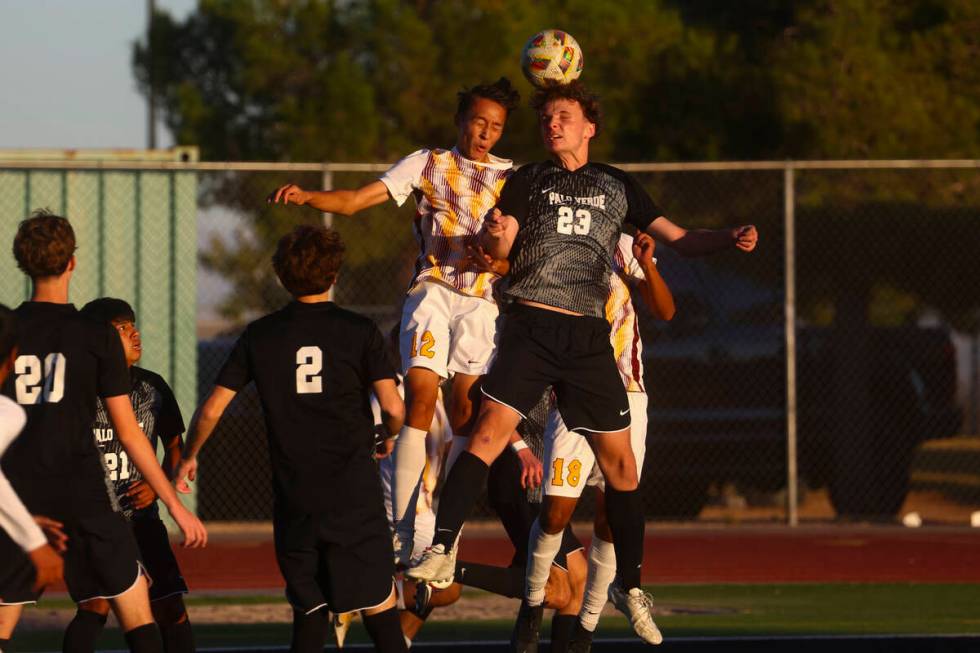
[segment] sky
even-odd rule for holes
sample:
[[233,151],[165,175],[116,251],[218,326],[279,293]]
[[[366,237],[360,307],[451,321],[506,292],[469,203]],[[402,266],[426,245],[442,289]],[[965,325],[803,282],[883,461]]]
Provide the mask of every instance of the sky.
[[[132,43],[143,35],[147,21],[145,0],[0,0],[0,107],[0,148],[145,148],[147,143],[146,104],[137,91],[130,64]],[[156,0],[157,7],[182,20],[195,5],[197,0]],[[157,131],[157,146],[172,146],[172,140],[161,124]]]

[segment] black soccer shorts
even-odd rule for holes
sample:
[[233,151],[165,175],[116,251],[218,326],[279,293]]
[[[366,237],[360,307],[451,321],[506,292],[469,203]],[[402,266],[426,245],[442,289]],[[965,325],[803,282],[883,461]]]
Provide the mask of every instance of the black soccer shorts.
[[107,512],[65,521],[65,531],[68,538],[64,569],[66,586],[73,601],[77,603],[95,598],[113,598],[124,593],[134,586],[140,575],[144,572],[138,546],[129,522],[121,513]]
[[308,614],[325,606],[335,613],[340,613],[372,608],[384,602],[392,592],[394,572],[393,552],[391,536],[384,522],[379,522],[380,528],[370,528],[359,541],[341,544],[330,540],[329,533],[323,533],[316,516],[308,513],[296,512],[277,506],[274,512],[274,538],[277,560],[286,584],[286,598],[294,609]]
[[574,316],[515,303],[509,311],[501,334],[495,362],[482,384],[482,392],[491,399],[508,406],[525,418],[549,385],[553,387],[562,419],[570,431],[584,431],[597,433],[622,431],[630,426],[629,405],[625,388],[617,368],[610,340],[610,327],[604,319],[588,316]]
[[137,514],[130,522],[136,539],[144,566],[152,582],[149,589],[150,601],[156,601],[170,596],[187,593],[188,589],[170,544],[168,532],[163,522],[155,515],[142,517]]
[[13,605],[29,603],[35,603],[41,594],[32,590],[35,577],[35,569],[28,556],[9,536],[4,529],[0,529],[0,605]]

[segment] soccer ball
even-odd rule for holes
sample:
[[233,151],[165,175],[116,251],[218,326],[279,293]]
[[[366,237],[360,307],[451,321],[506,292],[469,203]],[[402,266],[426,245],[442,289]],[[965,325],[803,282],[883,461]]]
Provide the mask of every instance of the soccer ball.
[[548,29],[535,34],[525,45],[522,52],[521,67],[525,76],[533,85],[541,87],[550,81],[565,84],[579,77],[583,68],[583,53],[577,42],[570,34],[557,29]]

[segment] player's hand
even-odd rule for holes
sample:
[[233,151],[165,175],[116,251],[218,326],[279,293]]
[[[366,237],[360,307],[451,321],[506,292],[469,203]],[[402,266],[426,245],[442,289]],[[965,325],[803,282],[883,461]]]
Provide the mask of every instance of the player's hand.
[[65,553],[67,546],[68,537],[64,531],[64,524],[58,521],[42,515],[33,515],[33,519],[42,530],[53,550],[58,553]]
[[184,538],[182,544],[185,548],[203,548],[207,543],[207,532],[202,522],[194,515],[178,502],[177,507],[169,512],[182,532]]
[[645,232],[638,232],[633,240],[632,251],[634,258],[641,263],[649,263],[653,261],[653,256],[656,245],[654,238]]
[[267,203],[279,203],[280,201],[284,204],[293,204],[301,206],[305,204],[309,201],[311,194],[295,184],[287,184],[279,188],[267,197]]
[[496,238],[500,237],[505,233],[505,229],[508,222],[515,219],[511,216],[503,215],[499,208],[494,208],[487,216],[485,220],[485,228],[489,235]]
[[541,462],[528,447],[516,453],[521,465],[521,487],[527,489],[534,489],[541,485],[543,474],[543,467]]
[[51,545],[45,544],[29,552],[28,555],[35,569],[35,579],[33,587],[34,591],[39,591],[45,587],[62,579],[63,575],[63,561],[60,555],[53,549]]
[[188,481],[196,481],[198,463],[196,458],[185,458],[181,460],[173,477],[176,489],[180,493],[188,494],[192,492]]
[[380,460],[389,457],[394,449],[396,438],[395,436],[389,436],[382,425],[375,433],[375,439],[373,456],[375,460]]
[[481,246],[467,246],[467,255],[464,261],[464,265],[468,268],[474,268],[478,271],[483,272],[493,272],[493,258],[486,254]]
[[141,510],[152,504],[157,498],[156,492],[143,479],[129,484],[125,493],[129,500],[130,504],[134,509]]
[[745,252],[750,252],[756,247],[758,239],[758,233],[755,225],[746,225],[733,229],[733,235],[736,247]]

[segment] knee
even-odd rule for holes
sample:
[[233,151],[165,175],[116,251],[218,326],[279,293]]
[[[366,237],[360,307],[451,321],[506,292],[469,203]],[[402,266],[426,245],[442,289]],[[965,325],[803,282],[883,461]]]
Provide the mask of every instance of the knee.
[[539,517],[540,528],[546,533],[553,535],[562,532],[570,520],[571,512],[561,505],[553,502],[548,502],[545,508],[541,513]]
[[151,603],[151,607],[154,619],[161,627],[178,624],[187,621],[188,617],[181,595],[170,596]]
[[622,455],[615,458],[604,472],[606,483],[615,489],[621,491],[631,491],[637,489],[638,485],[638,475],[635,460],[631,455]]
[[96,598],[90,600],[84,601],[78,604],[78,610],[92,613],[103,616],[107,616],[110,610],[110,605],[107,599]]

